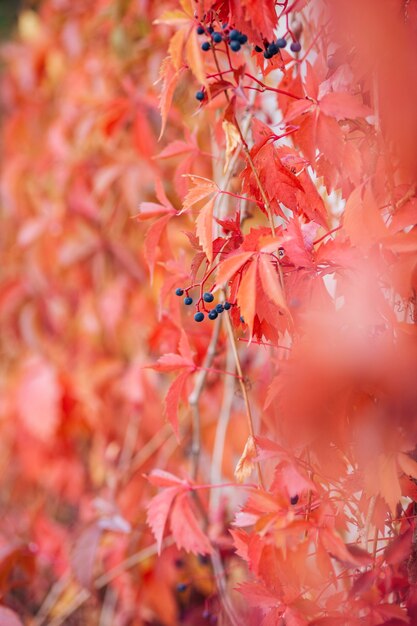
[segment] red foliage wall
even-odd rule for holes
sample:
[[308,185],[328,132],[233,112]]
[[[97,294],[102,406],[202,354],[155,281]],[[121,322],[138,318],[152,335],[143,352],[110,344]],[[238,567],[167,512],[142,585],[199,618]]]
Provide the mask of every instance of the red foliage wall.
[[416,457],[416,179],[417,99],[416,62],[417,3],[393,1],[258,0],[169,0],[159,3],[143,0],[42,0],[37,11],[22,11],[14,39],[2,46],[2,127],[0,324],[1,328],[0,417],[1,522],[0,529],[0,624],[191,625],[346,626],[417,623]]

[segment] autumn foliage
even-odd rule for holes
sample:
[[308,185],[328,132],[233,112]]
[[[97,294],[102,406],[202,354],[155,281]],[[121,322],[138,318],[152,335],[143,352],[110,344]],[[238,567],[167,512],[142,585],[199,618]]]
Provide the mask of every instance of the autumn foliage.
[[1,332],[0,407],[0,625],[201,626],[393,626],[417,623],[417,309],[417,0],[165,0],[41,0],[36,10],[22,10],[13,39],[2,46],[2,119],[0,328]]

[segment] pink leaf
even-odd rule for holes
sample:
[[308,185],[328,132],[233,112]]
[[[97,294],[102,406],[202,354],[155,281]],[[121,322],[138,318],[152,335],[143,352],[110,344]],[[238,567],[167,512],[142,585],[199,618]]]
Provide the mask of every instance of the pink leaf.
[[174,540],[178,548],[196,554],[209,554],[213,551],[209,540],[202,530],[198,522],[192,509],[189,494],[185,493],[177,497],[173,506],[170,521],[170,525]]
[[1,626],[23,626],[23,623],[15,612],[8,608],[0,605],[0,622]]
[[161,551],[164,532],[167,520],[173,501],[180,491],[180,487],[169,487],[153,497],[147,508],[147,521],[155,537],[158,549],[158,555]]

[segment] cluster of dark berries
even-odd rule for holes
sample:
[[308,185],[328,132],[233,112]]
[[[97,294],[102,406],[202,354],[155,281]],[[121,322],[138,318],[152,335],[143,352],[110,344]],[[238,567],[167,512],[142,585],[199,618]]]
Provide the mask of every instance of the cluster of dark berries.
[[[284,37],[280,37],[275,41],[265,44],[265,48],[264,50],[259,46],[255,46],[255,50],[258,52],[263,52],[263,54],[266,59],[270,59],[274,56],[279,53],[279,51],[287,46],[287,41]],[[291,52],[299,52],[301,49],[301,45],[299,41],[293,41],[290,46]]]
[[240,50],[241,46],[245,44],[248,40],[247,36],[236,29],[229,30],[228,24],[223,24],[222,29],[223,32],[217,31],[211,26],[206,28],[200,24],[197,28],[197,33],[200,35],[206,34],[211,40],[204,41],[201,45],[201,49],[204,51],[208,51],[213,45],[221,43],[223,41],[227,43],[232,51],[237,52]]
[[[229,310],[232,305],[227,301],[223,303],[218,303],[215,307],[208,312],[208,317],[211,321],[215,319],[225,310]],[[214,300],[214,295],[210,292],[205,292],[203,295],[203,299],[205,303],[212,303]],[[205,314],[201,311],[197,311],[194,316],[194,320],[197,322],[201,322],[205,319]],[[193,299],[188,295],[184,299],[184,304],[188,306],[193,303]],[[180,297],[184,294],[184,290],[180,288],[176,288],[175,294]]]

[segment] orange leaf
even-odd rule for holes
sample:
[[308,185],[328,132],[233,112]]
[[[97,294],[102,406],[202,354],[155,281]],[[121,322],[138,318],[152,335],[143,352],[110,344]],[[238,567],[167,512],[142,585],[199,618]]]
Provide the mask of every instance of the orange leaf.
[[218,290],[223,284],[227,283],[246,262],[253,256],[253,252],[239,252],[229,256],[220,264],[218,273],[217,278],[217,285],[216,290]]
[[186,43],[186,56],[187,62],[192,72],[198,81],[201,85],[205,85],[207,82],[205,69],[201,54],[201,51],[195,28],[192,28],[190,34]]
[[253,326],[256,310],[256,295],[257,273],[257,267],[258,263],[256,257],[243,275],[239,288],[237,296],[237,301],[240,308],[246,324],[248,325],[252,336]]
[[259,272],[263,288],[268,298],[272,301],[280,308],[287,311],[287,308],[283,291],[282,290],[278,274],[269,257],[263,254],[259,254]]
[[212,226],[213,218],[213,210],[215,198],[211,198],[200,211],[196,221],[196,232],[201,246],[206,255],[209,262],[211,263],[213,259],[213,230]]
[[206,198],[213,192],[218,192],[219,190],[216,184],[212,181],[208,179],[203,177],[190,175],[189,178],[192,186],[191,187],[183,201],[183,205],[185,209],[191,208],[195,204],[200,201]]
[[398,459],[398,463],[400,467],[406,475],[411,477],[417,480],[417,462],[408,455],[403,453],[399,453],[397,459]]
[[246,443],[242,454],[236,466],[234,474],[236,478],[239,482],[243,482],[247,478],[249,477],[255,467],[255,463],[254,460],[257,454],[256,449],[254,438],[251,436],[249,436]]

